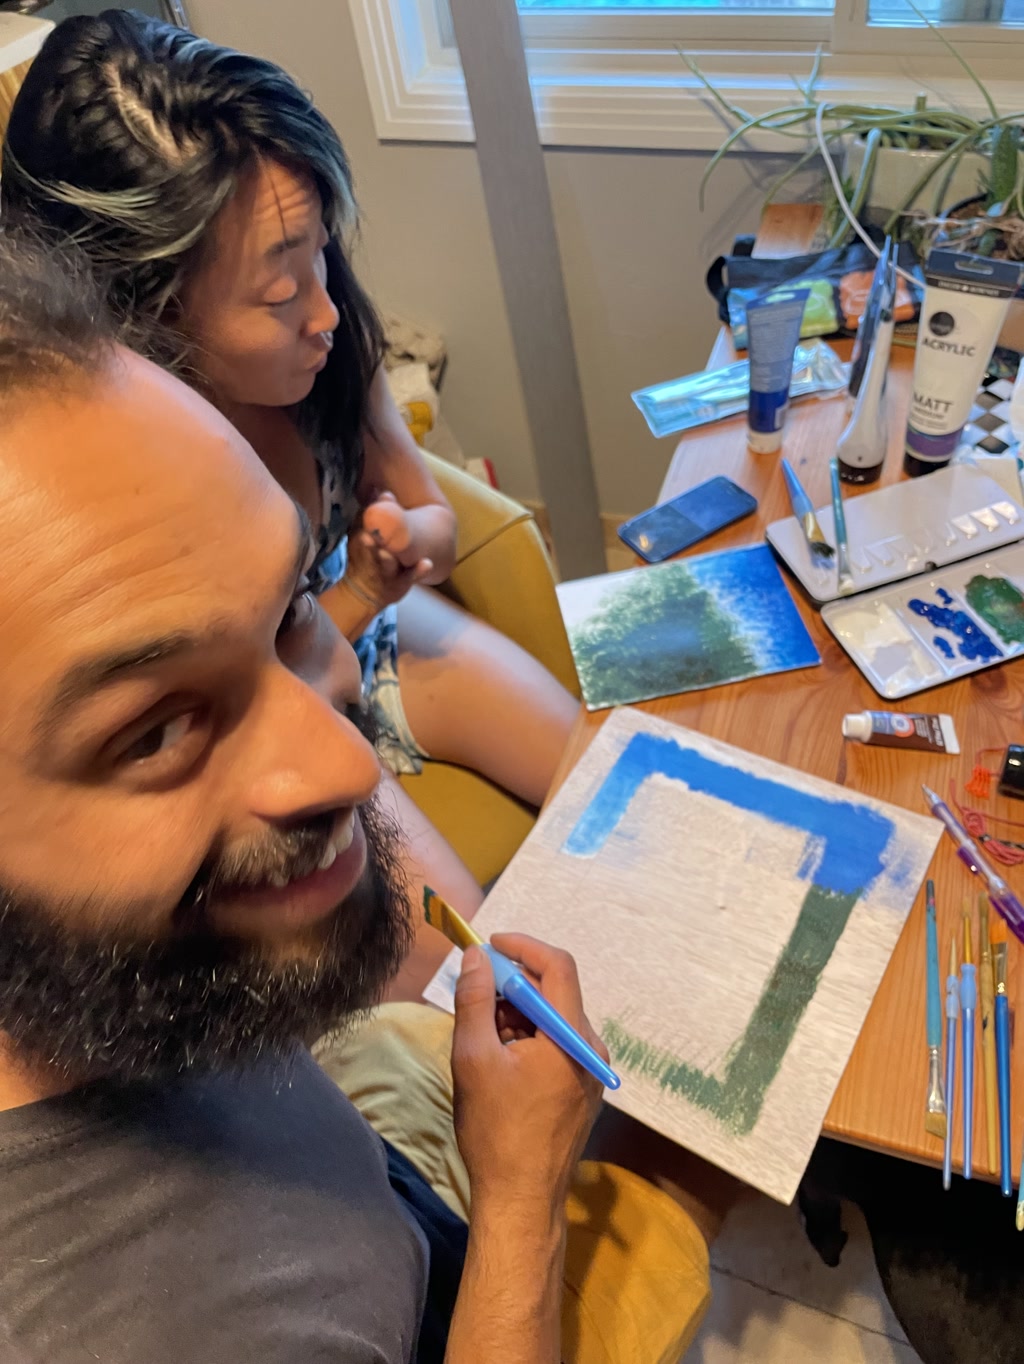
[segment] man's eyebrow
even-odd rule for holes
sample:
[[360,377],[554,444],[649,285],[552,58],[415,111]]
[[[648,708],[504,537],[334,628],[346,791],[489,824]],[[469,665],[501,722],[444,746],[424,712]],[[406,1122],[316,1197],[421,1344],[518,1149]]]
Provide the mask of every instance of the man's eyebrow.
[[[68,712],[88,696],[136,671],[211,647],[230,635],[231,627],[228,621],[213,621],[197,632],[179,631],[100,654],[72,665],[61,678],[55,693],[35,727],[37,740],[43,741],[50,736]],[[291,596],[305,569],[310,554],[311,534],[309,516],[296,502],[296,545],[294,557],[281,581],[280,597]]]
[[73,665],[62,677],[55,693],[35,727],[37,740],[43,741],[50,736],[69,711],[90,695],[138,670],[194,652],[223,638],[229,632],[226,624],[215,624],[200,633],[178,632],[151,639],[137,645],[102,653]]

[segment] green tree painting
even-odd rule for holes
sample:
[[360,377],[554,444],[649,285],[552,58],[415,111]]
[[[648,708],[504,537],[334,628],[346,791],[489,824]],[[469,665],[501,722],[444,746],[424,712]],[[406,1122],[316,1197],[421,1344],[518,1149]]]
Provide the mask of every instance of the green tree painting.
[[755,650],[735,618],[722,608],[713,593],[699,583],[683,563],[676,563],[672,572],[641,571],[624,577],[590,616],[568,627],[583,693],[592,709],[715,685],[755,675],[760,671]]

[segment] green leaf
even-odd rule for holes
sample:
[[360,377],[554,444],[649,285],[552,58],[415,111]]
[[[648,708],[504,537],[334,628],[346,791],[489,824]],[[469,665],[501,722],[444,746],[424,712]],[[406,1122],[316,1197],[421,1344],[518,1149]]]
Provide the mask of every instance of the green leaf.
[[999,113],[986,87],[971,66],[958,50],[946,37],[940,28],[930,20],[912,0],[906,0],[909,6],[917,16],[932,32],[946,48],[965,72],[982,95],[994,120],[999,120]]
[[1018,168],[1018,130],[1014,125],[1006,124],[999,128],[995,135],[990,162],[990,174],[988,190],[988,205],[1001,204],[1010,198],[1017,184]]

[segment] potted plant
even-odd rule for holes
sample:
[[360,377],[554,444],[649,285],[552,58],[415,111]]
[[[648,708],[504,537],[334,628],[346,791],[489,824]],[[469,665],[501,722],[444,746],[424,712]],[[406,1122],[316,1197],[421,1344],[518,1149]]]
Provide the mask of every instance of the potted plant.
[[[793,140],[800,155],[769,189],[767,203],[795,176],[821,157],[852,213],[899,238],[913,237],[925,223],[937,223],[949,205],[967,200],[988,213],[997,203],[1021,217],[1020,130],[1024,112],[1000,115],[982,82],[943,34],[928,24],[973,80],[985,101],[986,115],[977,119],[956,111],[929,106],[923,94],[910,109],[819,100],[817,89],[823,58],[819,50],[806,84],[793,80],[802,97],[756,117],[729,103],[686,52],[679,53],[734,125],[710,161],[702,177],[701,192],[723,157],[757,129]],[[841,245],[853,229],[834,189],[828,189],[825,204],[830,248]]]

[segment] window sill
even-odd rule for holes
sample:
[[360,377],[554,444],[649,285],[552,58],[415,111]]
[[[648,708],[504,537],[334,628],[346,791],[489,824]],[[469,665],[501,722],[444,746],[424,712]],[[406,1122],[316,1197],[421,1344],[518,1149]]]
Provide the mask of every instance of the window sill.
[[[720,145],[730,125],[704,87],[685,65],[673,43],[577,42],[531,41],[528,56],[541,139],[545,146],[712,151]],[[473,142],[473,129],[465,87],[455,54],[429,37],[418,0],[349,0],[378,136],[383,141]],[[981,95],[958,66],[926,47],[920,57],[855,54],[830,58],[817,88],[824,99],[910,107],[921,90],[936,104],[981,114]],[[731,51],[695,43],[690,48],[702,68],[729,100],[753,114],[764,113],[794,99],[793,77],[805,78],[813,60],[814,42],[772,41],[748,33],[747,45]],[[1011,112],[1020,104],[1019,63],[1012,58],[972,58],[999,109]],[[741,148],[747,151],[795,151],[801,144],[758,131]]]

